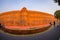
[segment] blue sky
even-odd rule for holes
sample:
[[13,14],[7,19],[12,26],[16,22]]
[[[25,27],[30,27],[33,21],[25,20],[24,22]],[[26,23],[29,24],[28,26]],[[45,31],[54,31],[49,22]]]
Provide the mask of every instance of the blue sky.
[[55,11],[60,9],[60,8],[56,2],[55,4],[53,0],[0,0],[0,13],[3,12],[14,10],[20,10],[24,7],[25,7],[29,10],[33,10],[45,12],[52,14],[54,14]]

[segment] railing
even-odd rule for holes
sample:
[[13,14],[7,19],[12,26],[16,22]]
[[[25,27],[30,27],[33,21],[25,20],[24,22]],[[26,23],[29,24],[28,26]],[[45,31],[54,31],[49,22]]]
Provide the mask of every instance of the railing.
[[21,35],[25,35],[32,34],[39,33],[43,32],[47,30],[52,26],[50,25],[47,27],[42,28],[31,30],[14,30],[8,29],[3,26],[2,26],[1,30],[8,33],[12,34]]

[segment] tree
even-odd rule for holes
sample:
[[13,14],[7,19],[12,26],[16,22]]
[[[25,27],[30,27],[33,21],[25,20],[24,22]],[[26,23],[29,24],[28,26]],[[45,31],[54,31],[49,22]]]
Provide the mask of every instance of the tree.
[[56,4],[57,2],[57,0],[53,0],[55,1]]
[[54,0],[56,4],[57,2],[60,7],[60,0]]
[[60,20],[60,10],[57,10],[54,14],[55,17]]

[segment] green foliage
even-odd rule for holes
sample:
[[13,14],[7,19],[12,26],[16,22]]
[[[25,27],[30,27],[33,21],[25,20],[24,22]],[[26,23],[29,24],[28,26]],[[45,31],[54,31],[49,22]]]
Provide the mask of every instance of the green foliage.
[[53,0],[56,2],[57,2],[57,0]]
[[54,0],[56,4],[57,2],[60,7],[60,0]]
[[57,10],[54,14],[54,16],[58,19],[60,19],[60,10]]

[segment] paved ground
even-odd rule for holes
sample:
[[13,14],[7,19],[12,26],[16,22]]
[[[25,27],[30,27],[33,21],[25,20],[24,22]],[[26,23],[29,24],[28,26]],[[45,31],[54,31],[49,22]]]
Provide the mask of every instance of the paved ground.
[[60,23],[57,27],[53,27],[51,28],[47,31],[41,34],[38,34],[30,36],[14,36],[8,35],[4,33],[0,32],[0,40],[59,40],[60,34]]

